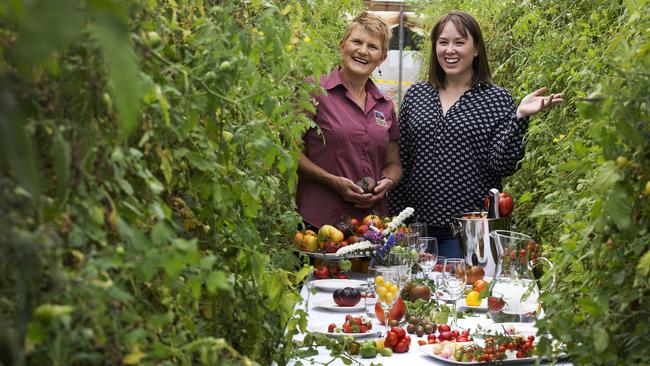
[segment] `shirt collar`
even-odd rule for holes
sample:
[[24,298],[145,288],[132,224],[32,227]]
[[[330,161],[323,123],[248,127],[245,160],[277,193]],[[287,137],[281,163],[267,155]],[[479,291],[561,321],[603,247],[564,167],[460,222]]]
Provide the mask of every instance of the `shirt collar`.
[[[340,75],[340,67],[335,67],[330,74],[325,77],[321,77],[320,86],[327,90],[331,90],[335,88],[340,85],[343,86],[343,84]],[[366,91],[373,99],[378,99],[391,100],[383,94],[371,79],[368,79],[366,86]]]

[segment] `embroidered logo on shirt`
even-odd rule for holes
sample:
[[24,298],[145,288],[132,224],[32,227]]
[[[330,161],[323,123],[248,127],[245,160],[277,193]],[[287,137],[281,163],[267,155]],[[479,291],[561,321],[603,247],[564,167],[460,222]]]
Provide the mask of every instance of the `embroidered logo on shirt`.
[[387,127],[387,123],[383,113],[380,111],[375,110],[374,112],[375,116],[376,123],[381,126],[386,127]]

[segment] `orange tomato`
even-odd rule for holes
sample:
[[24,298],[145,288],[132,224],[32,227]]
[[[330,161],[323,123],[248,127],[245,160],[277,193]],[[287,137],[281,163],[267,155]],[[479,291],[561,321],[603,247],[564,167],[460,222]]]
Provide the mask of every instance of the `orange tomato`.
[[484,289],[486,289],[489,285],[490,284],[486,281],[481,279],[482,280],[477,280],[474,284],[473,289],[478,292],[480,292]]
[[370,225],[371,223],[378,229],[383,229],[383,222],[380,216],[374,215],[372,215],[372,214],[365,217],[362,222],[365,225]]

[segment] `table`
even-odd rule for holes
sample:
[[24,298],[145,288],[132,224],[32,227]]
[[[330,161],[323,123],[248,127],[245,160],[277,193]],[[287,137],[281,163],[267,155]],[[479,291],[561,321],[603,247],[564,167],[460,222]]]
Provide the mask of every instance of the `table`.
[[[379,355],[377,357],[366,359],[359,356],[355,358],[362,364],[367,365],[380,363],[386,366],[397,365],[402,366],[407,365],[411,366],[416,365],[451,365],[452,363],[437,360],[425,354],[419,348],[417,341],[426,337],[420,338],[415,335],[411,335],[411,344],[409,352],[400,354],[395,353],[390,357],[383,357]],[[319,290],[314,294],[310,295],[308,311],[308,323],[310,328],[318,324],[327,324],[331,323],[342,324],[347,312],[335,312],[320,308],[314,304],[320,301],[332,298],[332,292],[328,292]],[[479,324],[483,326],[487,326],[495,324],[483,313],[478,313],[477,315],[458,320],[460,329],[470,328],[473,329]],[[333,359],[326,348],[322,348],[317,356],[306,360],[299,360],[306,365],[313,363],[326,363]],[[353,279],[365,279],[365,275],[358,273],[352,273],[350,277]],[[383,329],[384,326],[380,324],[374,318],[373,329]],[[555,365],[564,366],[572,366],[571,362],[563,361],[558,361]],[[304,300],[307,298],[307,289],[304,285],[300,293]],[[327,365],[337,366],[344,365],[339,359]],[[354,316],[364,315],[365,311],[350,312],[348,313]],[[305,309],[305,303],[297,304],[296,308]],[[295,340],[300,340],[305,336],[301,334],[296,336]],[[361,342],[368,339],[377,339],[375,338],[361,338]],[[534,365],[534,362],[530,362],[529,365]],[[294,360],[290,365],[296,364]]]

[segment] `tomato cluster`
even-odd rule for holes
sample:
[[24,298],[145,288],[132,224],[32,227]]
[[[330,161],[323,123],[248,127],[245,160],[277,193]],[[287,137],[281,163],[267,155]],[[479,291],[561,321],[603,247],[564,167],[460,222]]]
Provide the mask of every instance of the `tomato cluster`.
[[390,331],[387,335],[384,343],[385,347],[390,348],[393,352],[398,353],[403,353],[408,352],[411,340],[404,329],[400,327],[392,327]]
[[519,336],[494,337],[490,336],[485,338],[485,347],[482,348],[475,345],[457,348],[452,357],[457,361],[468,362],[474,361],[479,362],[490,362],[507,359],[509,351],[513,352],[516,358],[520,358],[531,357],[535,348],[533,344],[535,337],[531,335],[527,337]]
[[329,324],[328,329],[328,333],[333,333],[338,331],[342,331],[344,333],[365,333],[372,329],[372,322],[368,319],[361,317],[354,317],[349,314],[345,316],[345,321],[340,329],[335,323]]

